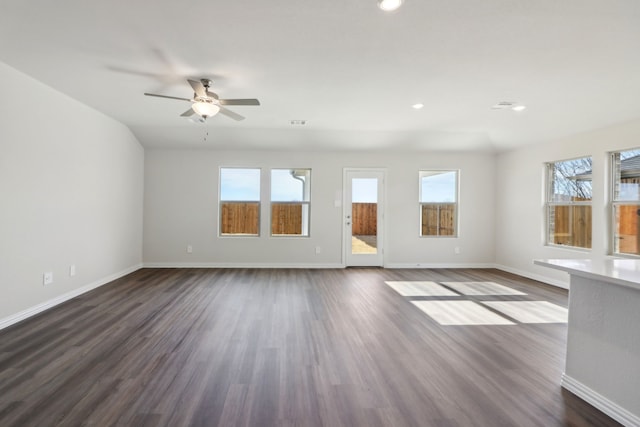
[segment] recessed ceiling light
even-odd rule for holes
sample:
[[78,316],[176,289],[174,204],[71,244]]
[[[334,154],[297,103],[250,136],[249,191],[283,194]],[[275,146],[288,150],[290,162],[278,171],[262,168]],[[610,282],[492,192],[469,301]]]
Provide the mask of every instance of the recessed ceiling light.
[[417,103],[413,105],[412,104],[412,108],[417,109],[422,109],[424,106],[425,105],[421,103]]
[[387,12],[396,10],[397,9],[402,5],[403,1],[404,0],[378,0],[378,5],[380,9]]
[[512,110],[517,111],[522,111],[526,109],[527,107],[524,105],[517,105],[512,107]]

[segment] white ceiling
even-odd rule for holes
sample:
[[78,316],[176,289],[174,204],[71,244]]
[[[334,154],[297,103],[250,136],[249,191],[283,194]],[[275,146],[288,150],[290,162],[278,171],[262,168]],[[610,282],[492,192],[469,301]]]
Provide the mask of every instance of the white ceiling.
[[[0,60],[56,89],[128,125],[145,147],[200,147],[246,149],[501,150],[552,139],[640,117],[640,2],[636,0],[407,0],[400,10],[387,14],[377,8],[376,0],[222,0],[157,1],[1,0],[0,5]],[[229,107],[247,118],[242,123],[217,115],[202,126],[178,116],[190,106],[185,102],[143,96],[144,91],[189,98],[193,94],[185,79],[206,77],[214,80],[213,89],[223,98],[258,98],[263,105]],[[515,101],[529,106],[524,112],[491,110],[491,106],[501,101]],[[304,127],[290,126],[291,119],[308,120]],[[426,104],[422,111],[410,108],[417,101]]]

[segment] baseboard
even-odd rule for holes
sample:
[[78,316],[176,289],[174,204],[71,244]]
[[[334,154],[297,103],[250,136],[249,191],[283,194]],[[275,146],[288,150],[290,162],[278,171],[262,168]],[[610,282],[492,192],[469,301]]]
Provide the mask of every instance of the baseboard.
[[[172,262],[162,263],[150,262],[144,264],[144,268],[266,268],[270,269],[289,268],[312,269],[330,269],[345,268],[345,265],[336,263],[318,264],[255,263],[181,263]],[[391,263],[384,265],[384,268],[393,269],[417,269],[452,268],[494,268],[495,264],[485,263],[460,263],[436,264],[422,263],[418,264],[412,263]]]
[[554,279],[544,276],[517,269],[499,264],[495,264],[494,268],[510,273],[514,274],[534,280],[554,286],[559,287],[565,289],[569,289],[568,281],[563,281]]
[[640,426],[640,417],[630,412],[571,377],[563,373],[561,386],[569,391],[625,426]]
[[345,267],[344,264],[336,264],[332,263],[322,264],[288,264],[284,263],[280,264],[276,263],[203,263],[157,262],[151,262],[147,263],[144,263],[144,268],[253,268],[276,269],[281,269],[285,268],[294,269],[340,269]]
[[383,267],[390,269],[444,269],[442,268],[450,269],[473,268],[493,268],[496,266],[491,263],[388,263]]
[[22,311],[0,320],[0,330],[26,319],[78,296],[115,280],[142,268],[142,264],[138,264],[121,271],[97,280],[82,287],[61,295],[55,298]]

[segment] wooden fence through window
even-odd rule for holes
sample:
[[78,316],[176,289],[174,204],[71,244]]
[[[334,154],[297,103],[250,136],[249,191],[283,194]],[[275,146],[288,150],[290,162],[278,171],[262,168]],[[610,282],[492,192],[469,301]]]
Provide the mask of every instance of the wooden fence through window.
[[455,205],[451,204],[423,204],[421,207],[421,236],[451,236],[455,235]]
[[[221,234],[232,234],[255,235],[259,234],[259,212],[260,204],[257,202],[223,202],[221,210],[222,219],[221,222]],[[275,235],[302,235],[302,204],[283,204],[273,203],[271,210],[271,233]]]
[[[591,248],[592,242],[592,211],[591,206],[556,206],[553,218],[552,236],[554,244],[565,245],[587,248]],[[640,241],[638,237],[640,218],[639,212],[640,206],[636,205],[619,205],[616,211],[616,220],[617,228],[615,232],[618,238],[616,251],[620,253],[640,254]]]
[[274,235],[302,235],[302,211],[303,213],[302,204],[281,204],[273,203],[271,210],[271,233]]
[[[257,235],[259,231],[259,210],[260,204],[256,202],[223,202],[221,212],[222,216],[221,225],[221,234],[234,234]],[[271,233],[277,235],[300,235],[302,230],[303,211],[302,204],[295,204],[287,203],[283,204],[273,203],[271,207]],[[455,231],[454,225],[455,219],[455,205],[440,205],[439,216],[440,214],[439,229],[437,223],[438,205],[423,205],[423,235],[453,235]],[[377,235],[377,203],[352,203],[352,235],[373,236]]]
[[352,203],[352,235],[357,236],[377,236],[377,203]]
[[[615,222],[618,228],[614,232],[618,238],[615,243],[617,252],[631,254],[640,254],[640,240],[638,234],[640,230],[640,205],[631,204],[629,205],[617,205]],[[620,185],[631,185],[637,189],[640,184],[640,177],[621,177]]]
[[585,248],[591,248],[592,240],[592,210],[591,206],[578,206],[555,206],[554,210],[552,234],[554,244],[567,245]]
[[259,231],[259,210],[260,204],[257,202],[223,202],[221,208],[221,234],[235,234],[258,235]]
[[638,234],[640,218],[640,205],[619,205],[616,214],[616,222],[618,225],[618,229],[616,233],[618,237],[617,245],[618,245],[617,251],[621,253],[634,254],[640,254]]

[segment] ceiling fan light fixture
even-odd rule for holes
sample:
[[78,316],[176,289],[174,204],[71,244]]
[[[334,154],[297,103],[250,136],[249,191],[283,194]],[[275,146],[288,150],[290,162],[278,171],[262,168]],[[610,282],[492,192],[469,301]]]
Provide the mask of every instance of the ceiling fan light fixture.
[[212,117],[217,114],[220,110],[219,106],[210,102],[203,101],[193,102],[192,108],[196,113],[204,118]]
[[402,5],[403,1],[404,0],[378,0],[378,5],[381,10],[388,12],[393,11],[397,9]]

